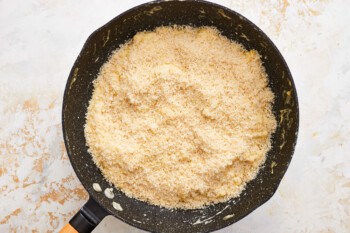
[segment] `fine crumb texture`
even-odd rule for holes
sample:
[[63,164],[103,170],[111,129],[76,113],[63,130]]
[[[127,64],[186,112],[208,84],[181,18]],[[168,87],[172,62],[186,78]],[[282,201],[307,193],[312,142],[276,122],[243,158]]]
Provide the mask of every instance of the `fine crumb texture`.
[[238,44],[221,35],[217,29],[206,27],[197,28],[185,27],[159,27],[155,31],[137,33],[134,38],[112,54],[108,62],[104,64],[94,84],[94,90],[86,118],[85,134],[90,153],[107,180],[129,196],[168,208],[183,208],[187,209],[200,208],[206,205],[225,201],[240,194],[247,182],[254,178],[270,147],[270,138],[276,127],[276,121],[272,113],[273,92],[267,87],[268,81],[258,53],[254,50],[248,51]]

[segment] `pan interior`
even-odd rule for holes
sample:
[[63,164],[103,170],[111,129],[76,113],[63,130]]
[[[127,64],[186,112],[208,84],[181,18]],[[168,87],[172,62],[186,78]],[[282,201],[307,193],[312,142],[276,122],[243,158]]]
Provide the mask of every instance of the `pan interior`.
[[[83,185],[92,197],[111,214],[136,227],[154,232],[207,232],[222,228],[239,220],[265,202],[273,195],[289,165],[293,154],[297,136],[299,116],[296,92],[290,71],[278,50],[262,31],[242,16],[228,9],[212,3],[192,1],[165,1],[163,2],[154,2],[138,6],[117,17],[93,33],[88,39],[84,46],[71,71],[65,90],[62,116],[64,137],[68,154],[74,169]],[[215,26],[227,37],[242,44],[247,49],[256,49],[260,54],[269,79],[269,85],[275,96],[275,101],[273,105],[273,112],[278,123],[276,131],[272,136],[272,148],[269,152],[265,163],[258,173],[257,178],[248,183],[245,189],[240,196],[223,203],[209,206],[203,209],[191,210],[169,210],[127,197],[121,191],[114,189],[114,196],[113,200],[107,198],[103,193],[94,191],[92,183],[97,183],[104,189],[112,186],[103,177],[100,171],[93,162],[90,154],[88,153],[84,134],[85,116],[93,90],[92,82],[97,76],[102,65],[107,61],[110,54],[122,44],[129,40],[139,31],[151,30],[159,26],[169,26],[167,25]],[[112,200],[122,205],[123,211],[116,210],[112,205]]]

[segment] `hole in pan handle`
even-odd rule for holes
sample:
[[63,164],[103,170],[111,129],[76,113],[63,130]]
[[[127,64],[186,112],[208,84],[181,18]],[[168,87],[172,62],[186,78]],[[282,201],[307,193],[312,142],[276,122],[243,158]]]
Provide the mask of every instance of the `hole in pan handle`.
[[90,197],[88,201],[84,205],[74,216],[69,222],[60,232],[61,233],[90,233],[108,214],[97,202]]

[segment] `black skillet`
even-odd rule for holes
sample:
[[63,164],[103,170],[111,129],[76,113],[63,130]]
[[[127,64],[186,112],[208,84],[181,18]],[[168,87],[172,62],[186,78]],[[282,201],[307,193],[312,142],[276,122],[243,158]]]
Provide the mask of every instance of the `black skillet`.
[[[118,16],[94,32],[87,40],[70,73],[65,90],[63,104],[63,131],[66,148],[72,165],[78,177],[90,196],[89,200],[61,232],[91,232],[105,216],[112,215],[125,222],[138,228],[153,232],[210,232],[227,226],[239,220],[267,201],[274,193],[287,169],[293,154],[297,138],[299,117],[297,95],[291,74],[281,54],[269,38],[256,26],[238,13],[219,5],[202,1],[157,1],[144,4],[131,9]],[[255,179],[251,181],[241,195],[226,202],[208,206],[203,209],[187,210],[171,210],[152,205],[126,196],[120,191],[114,188],[115,197],[111,199],[107,198],[103,192],[96,192],[93,188],[93,183],[98,183],[103,190],[111,186],[103,177],[100,171],[93,162],[87,148],[84,134],[85,116],[93,90],[92,82],[97,76],[101,67],[108,59],[111,52],[130,39],[139,31],[152,30],[160,25],[178,25],[205,26],[215,26],[227,37],[242,44],[247,49],[256,49],[260,54],[269,79],[269,85],[275,95],[273,111],[278,123],[278,127],[272,138],[272,147],[267,156],[267,160]],[[116,210],[112,205],[113,201],[121,204],[123,211]]]

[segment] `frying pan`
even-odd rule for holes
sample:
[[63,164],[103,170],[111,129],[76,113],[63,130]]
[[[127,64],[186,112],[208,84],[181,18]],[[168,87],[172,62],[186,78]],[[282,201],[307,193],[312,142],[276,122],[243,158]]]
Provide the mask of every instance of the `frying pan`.
[[[225,7],[210,2],[186,0],[188,1],[156,1],[137,6],[118,16],[91,34],[84,45],[70,73],[64,94],[62,114],[63,133],[65,144],[70,161],[79,179],[89,194],[89,200],[64,228],[61,232],[91,232],[105,216],[112,215],[125,222],[138,228],[153,232],[210,232],[227,226],[239,220],[267,201],[274,193],[287,169],[293,154],[297,138],[299,118],[297,95],[291,74],[281,54],[269,38],[254,24],[239,14]],[[255,179],[249,182],[240,196],[218,204],[208,206],[202,209],[186,210],[180,209],[172,210],[153,205],[128,197],[121,191],[113,187],[114,198],[110,199],[105,196],[104,192],[98,192],[93,189],[93,184],[98,183],[103,190],[112,187],[104,178],[89,153],[84,134],[85,117],[87,109],[93,90],[93,81],[97,78],[100,68],[108,59],[111,53],[121,45],[132,38],[137,32],[174,24],[178,25],[203,26],[213,26],[219,29],[223,35],[242,44],[247,50],[256,49],[259,53],[269,78],[269,85],[275,96],[273,111],[278,124],[276,131],[272,136],[272,149],[268,152],[266,161]],[[120,204],[123,210],[118,210],[113,207],[112,202],[116,202]]]

